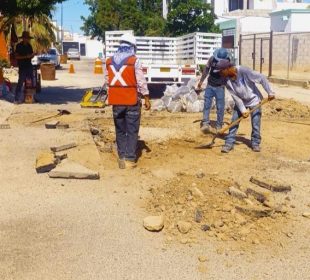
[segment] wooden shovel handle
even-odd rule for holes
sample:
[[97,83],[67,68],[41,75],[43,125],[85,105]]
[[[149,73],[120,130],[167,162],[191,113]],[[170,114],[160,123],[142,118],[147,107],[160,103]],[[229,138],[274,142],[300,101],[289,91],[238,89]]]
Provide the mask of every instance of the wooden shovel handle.
[[[236,120],[225,127],[220,131],[220,134],[222,134],[226,131],[230,129],[232,127],[236,125],[240,122],[242,121],[240,120],[246,119],[242,116]],[[255,110],[259,109],[262,105],[266,104],[269,100],[267,99],[263,99],[259,104],[252,108],[249,112],[249,114],[253,113]]]

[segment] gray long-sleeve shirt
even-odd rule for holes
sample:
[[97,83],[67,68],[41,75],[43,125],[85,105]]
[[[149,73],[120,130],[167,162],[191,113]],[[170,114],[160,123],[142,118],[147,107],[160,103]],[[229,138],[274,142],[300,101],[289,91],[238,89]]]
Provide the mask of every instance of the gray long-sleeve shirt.
[[238,108],[242,113],[246,111],[248,107],[253,107],[260,103],[263,98],[262,94],[256,86],[255,83],[261,84],[266,92],[270,95],[274,95],[274,94],[268,82],[267,78],[263,75],[250,69],[246,67],[241,66],[237,66],[237,76],[236,80],[228,79],[226,86],[233,98]]

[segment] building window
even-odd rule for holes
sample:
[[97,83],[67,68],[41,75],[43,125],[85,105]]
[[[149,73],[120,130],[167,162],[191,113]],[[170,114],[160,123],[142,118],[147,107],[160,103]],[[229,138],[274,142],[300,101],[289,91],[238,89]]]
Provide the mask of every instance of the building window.
[[229,0],[229,11],[232,11],[240,9],[241,11],[243,8],[243,0]]

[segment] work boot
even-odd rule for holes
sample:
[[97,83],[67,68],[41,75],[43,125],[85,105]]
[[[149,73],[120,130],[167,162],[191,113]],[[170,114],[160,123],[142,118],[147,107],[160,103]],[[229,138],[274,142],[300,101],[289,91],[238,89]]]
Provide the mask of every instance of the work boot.
[[252,151],[256,152],[260,152],[261,150],[259,145],[252,145]]
[[120,169],[125,169],[126,168],[126,164],[124,159],[118,159],[118,165]]
[[205,124],[201,123],[200,128],[201,132],[205,134],[206,134],[210,133],[210,126],[207,124]]
[[224,133],[220,133],[222,129],[222,127],[216,127],[216,134],[221,134],[221,135]]
[[125,162],[125,168],[128,169],[133,169],[137,167],[137,163],[134,161],[128,160],[123,161]]
[[226,145],[226,144],[222,147],[221,152],[224,153],[229,153],[232,149],[233,151],[233,146],[229,145]]

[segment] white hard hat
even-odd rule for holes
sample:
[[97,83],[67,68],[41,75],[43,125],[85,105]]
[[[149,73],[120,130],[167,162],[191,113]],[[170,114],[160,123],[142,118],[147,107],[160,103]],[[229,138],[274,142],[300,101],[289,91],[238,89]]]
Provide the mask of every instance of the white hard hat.
[[131,44],[132,45],[136,46],[136,40],[134,36],[128,33],[123,34],[120,38],[120,42],[126,42]]

